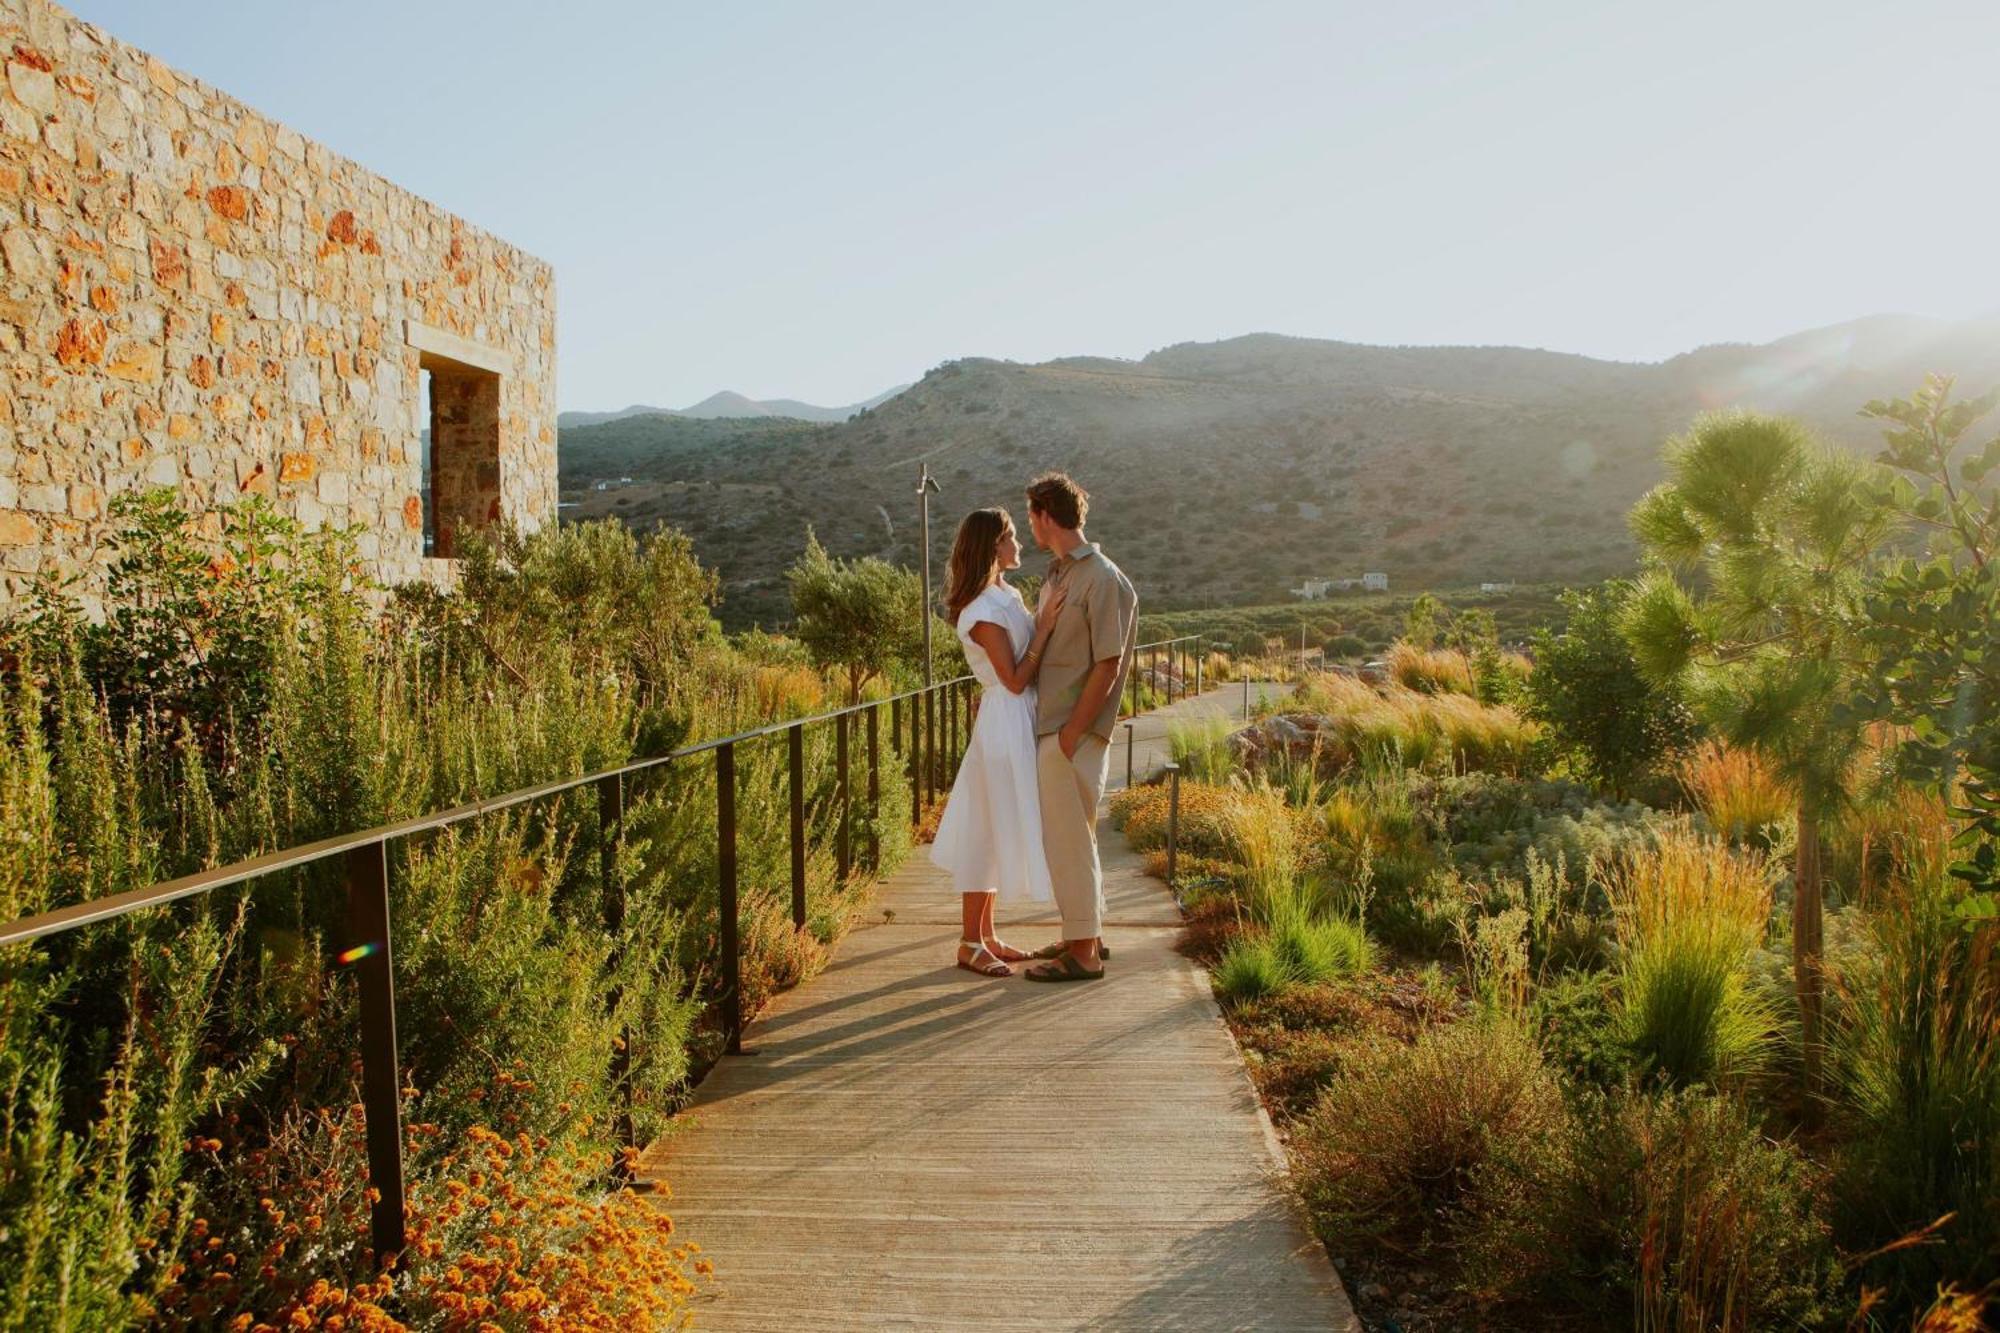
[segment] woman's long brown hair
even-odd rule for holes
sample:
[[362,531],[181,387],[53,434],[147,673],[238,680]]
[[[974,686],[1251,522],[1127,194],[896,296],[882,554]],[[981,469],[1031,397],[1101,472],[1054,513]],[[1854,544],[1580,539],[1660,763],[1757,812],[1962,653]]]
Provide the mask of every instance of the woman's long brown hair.
[[954,625],[959,615],[992,581],[996,573],[998,543],[1014,526],[1006,509],[994,507],[976,510],[967,514],[958,527],[950,560],[946,605]]

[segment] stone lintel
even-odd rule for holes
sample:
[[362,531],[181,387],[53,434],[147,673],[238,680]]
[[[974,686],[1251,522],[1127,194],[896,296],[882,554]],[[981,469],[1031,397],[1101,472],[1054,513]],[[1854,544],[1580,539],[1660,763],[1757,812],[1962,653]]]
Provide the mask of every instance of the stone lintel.
[[501,375],[511,376],[515,372],[514,357],[504,350],[474,341],[413,319],[405,319],[406,341],[420,352],[424,358],[436,357],[465,366]]

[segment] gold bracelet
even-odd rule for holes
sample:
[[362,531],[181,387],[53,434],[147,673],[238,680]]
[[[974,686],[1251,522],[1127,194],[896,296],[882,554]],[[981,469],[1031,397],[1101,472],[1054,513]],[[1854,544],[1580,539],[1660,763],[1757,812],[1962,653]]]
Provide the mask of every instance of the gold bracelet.
[[1041,649],[1031,649],[1024,657],[1023,662],[1039,660],[1042,655]]

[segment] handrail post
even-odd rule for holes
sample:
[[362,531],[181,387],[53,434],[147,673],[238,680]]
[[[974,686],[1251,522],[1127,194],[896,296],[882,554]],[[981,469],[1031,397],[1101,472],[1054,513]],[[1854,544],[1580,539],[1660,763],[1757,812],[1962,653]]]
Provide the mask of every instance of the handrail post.
[[792,916],[795,929],[803,929],[807,920],[806,849],[804,802],[803,723],[796,723],[788,729],[790,871]]
[[961,766],[965,752],[970,742],[974,700],[971,685],[961,684],[954,689],[957,697],[954,710],[959,719],[954,728],[952,756],[952,771],[955,778]]
[[902,703],[900,695],[891,699],[890,737],[892,754],[899,757],[903,754],[903,745],[901,733],[901,711]]
[[736,768],[733,742],[725,742],[715,748],[716,762],[718,850],[718,907],[723,995],[723,1019],[728,1054],[740,1054],[743,1023],[739,948],[737,838],[736,819]]
[[956,759],[958,751],[960,692],[956,687],[947,687],[945,699],[946,721],[945,727],[944,772],[951,777],[956,776]]
[[[600,842],[601,913],[607,935],[613,942],[613,967],[621,961],[625,951],[624,934],[626,898],[620,858],[623,842],[625,795],[623,775],[614,773],[597,781]],[[631,1032],[629,1025],[623,1025],[611,1056],[610,1069],[618,1106],[614,1129],[617,1145],[612,1170],[617,1179],[630,1179],[631,1172],[628,1150],[637,1148],[633,1108],[633,1091],[630,1078]],[[613,985],[607,997],[607,1012],[615,1013],[623,999],[623,985]]]
[[866,715],[866,733],[868,764],[868,803],[869,819],[868,842],[868,862],[870,874],[879,874],[881,866],[880,833],[881,804],[880,797],[880,765],[879,724],[880,702],[870,707]]
[[1165,766],[1169,781],[1169,816],[1167,834],[1167,851],[1166,878],[1169,891],[1177,895],[1177,865],[1181,770],[1179,764],[1171,761]]
[[1196,635],[1194,643],[1195,665],[1195,693],[1198,697],[1202,693],[1204,658],[1202,636]]
[[913,695],[909,707],[910,736],[907,748],[902,751],[905,760],[910,789],[911,825],[913,829],[922,822],[922,799],[919,760],[918,736],[920,708],[917,700]]
[[1127,747],[1125,784],[1128,789],[1132,786],[1134,779],[1134,743],[1135,721],[1129,720],[1124,723],[1127,742]]
[[375,1192],[370,1204],[372,1245],[376,1265],[387,1268],[395,1263],[406,1245],[406,1210],[400,1115],[399,1058],[395,1018],[393,960],[390,926],[388,848],[379,840],[347,852],[347,927],[351,946],[343,957],[352,961],[359,994],[363,1105],[370,1185]]
[[924,804],[927,811],[934,798],[936,789],[937,724],[936,687],[928,686],[924,694],[924,761],[923,766]]
[[849,879],[851,870],[851,794],[849,748],[849,715],[841,714],[834,719],[836,735],[836,787],[835,804],[837,823],[835,842],[836,846],[837,880],[843,884]]

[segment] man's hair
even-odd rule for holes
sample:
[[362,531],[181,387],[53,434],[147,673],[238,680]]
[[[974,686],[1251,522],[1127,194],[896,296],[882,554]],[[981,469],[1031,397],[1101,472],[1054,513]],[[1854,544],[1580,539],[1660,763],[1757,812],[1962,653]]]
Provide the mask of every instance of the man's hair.
[[1088,493],[1077,483],[1062,472],[1048,472],[1031,481],[1025,493],[1031,512],[1039,512],[1062,528],[1070,530],[1082,529],[1088,513]]

